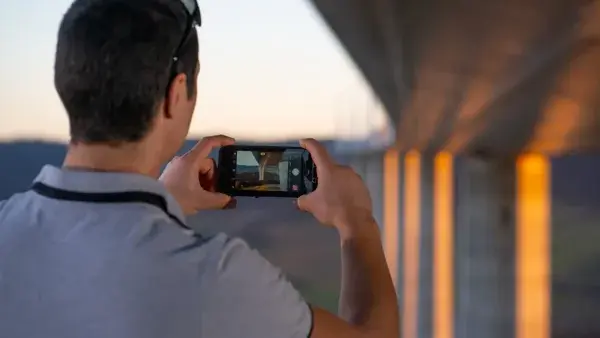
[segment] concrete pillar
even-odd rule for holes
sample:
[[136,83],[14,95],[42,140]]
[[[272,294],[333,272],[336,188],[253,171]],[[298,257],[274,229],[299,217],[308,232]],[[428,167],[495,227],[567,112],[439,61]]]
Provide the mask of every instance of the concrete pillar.
[[515,219],[515,162],[512,158],[504,161],[494,161],[474,158],[462,157],[455,160],[456,183],[455,268],[456,309],[455,318],[455,337],[466,338],[503,338],[515,336]]
[[434,157],[428,154],[422,155],[415,152],[410,152],[403,158],[403,171],[402,222],[402,281],[402,336],[408,338],[431,338],[433,331],[432,325],[433,297],[432,287],[433,275],[433,185]]

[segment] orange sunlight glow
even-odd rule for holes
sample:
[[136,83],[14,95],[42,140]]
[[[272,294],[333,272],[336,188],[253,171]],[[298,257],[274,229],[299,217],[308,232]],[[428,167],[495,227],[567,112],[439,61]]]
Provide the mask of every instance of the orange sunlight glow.
[[550,338],[550,314],[551,310],[550,297],[550,268],[551,194],[551,165],[547,157],[533,154],[521,156],[517,162],[517,199],[516,262],[517,266],[516,287],[516,338]]
[[434,162],[434,238],[433,295],[433,338],[453,338],[454,332],[454,268],[453,264],[454,260],[454,183],[453,158],[451,154],[443,152],[436,155]]
[[404,264],[403,307],[403,323],[402,327],[403,333],[402,338],[417,338],[417,334],[419,279],[420,224],[421,220],[420,214],[421,208],[421,161],[419,152],[411,151],[405,157],[404,172],[405,178],[403,202],[404,206],[403,257]]

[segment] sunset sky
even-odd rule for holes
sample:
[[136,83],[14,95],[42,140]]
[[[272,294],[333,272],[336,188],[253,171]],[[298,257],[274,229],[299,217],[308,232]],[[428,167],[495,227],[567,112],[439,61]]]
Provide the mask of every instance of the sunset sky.
[[[301,0],[200,0],[203,17],[203,27],[199,29],[201,70],[199,81],[199,100],[191,131],[192,135],[226,133],[238,138],[273,139],[313,136],[322,137],[360,135],[385,125],[386,120],[370,90],[346,53],[309,2]],[[25,138],[40,138],[65,140],[68,132],[67,120],[52,84],[54,52],[59,21],[72,0],[3,0],[0,5],[0,94],[0,139]]]

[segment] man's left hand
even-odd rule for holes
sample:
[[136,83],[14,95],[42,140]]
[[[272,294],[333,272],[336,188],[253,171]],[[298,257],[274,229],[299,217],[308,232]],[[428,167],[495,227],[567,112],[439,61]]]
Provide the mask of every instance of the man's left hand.
[[216,169],[215,161],[208,156],[213,149],[234,144],[234,139],[221,135],[204,138],[196,144],[193,148],[183,155],[175,157],[167,166],[159,179],[166,187],[179,203],[186,215],[192,215],[202,210],[221,209],[228,207],[233,202],[230,196],[216,192]]

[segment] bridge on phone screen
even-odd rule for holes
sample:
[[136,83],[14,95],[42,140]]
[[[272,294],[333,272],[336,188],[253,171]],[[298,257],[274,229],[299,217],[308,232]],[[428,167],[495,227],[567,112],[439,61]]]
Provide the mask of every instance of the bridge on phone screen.
[[551,179],[554,160],[574,153],[589,153],[600,149],[600,0],[509,0],[499,1],[435,0],[311,0],[359,68],[385,108],[395,130],[395,138],[390,146],[377,149],[352,149],[349,161],[366,180],[372,192],[389,265],[395,280],[401,307],[402,338],[451,338],[488,337],[548,338],[575,329],[558,325],[562,319],[552,315],[553,285],[552,235],[556,212],[551,193]]

